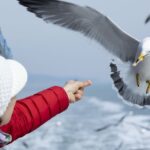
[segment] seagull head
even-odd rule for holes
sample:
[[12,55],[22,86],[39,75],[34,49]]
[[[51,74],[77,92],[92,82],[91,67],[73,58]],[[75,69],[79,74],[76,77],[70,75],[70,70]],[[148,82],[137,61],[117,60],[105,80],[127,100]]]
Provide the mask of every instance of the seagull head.
[[144,59],[148,56],[150,56],[150,37],[148,37],[144,39],[139,45],[135,60],[133,64],[134,67],[138,65],[140,62],[144,61]]

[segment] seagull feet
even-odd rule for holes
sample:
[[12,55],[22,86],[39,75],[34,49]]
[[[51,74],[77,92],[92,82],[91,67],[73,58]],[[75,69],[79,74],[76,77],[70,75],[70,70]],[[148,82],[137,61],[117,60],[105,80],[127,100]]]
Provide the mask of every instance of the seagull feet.
[[136,83],[139,88],[140,85],[140,76],[137,72],[136,77]]
[[[136,83],[139,88],[140,86],[140,76],[138,72],[136,75]],[[146,94],[150,93],[150,80],[148,80],[146,81],[147,85]]]
[[150,91],[150,80],[146,81],[146,82],[148,85],[146,90],[146,94],[148,94]]

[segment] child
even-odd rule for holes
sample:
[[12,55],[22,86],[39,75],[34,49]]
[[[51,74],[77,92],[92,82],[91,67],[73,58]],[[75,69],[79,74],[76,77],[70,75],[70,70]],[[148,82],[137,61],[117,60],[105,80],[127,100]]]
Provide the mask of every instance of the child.
[[23,99],[16,101],[15,97],[22,89],[25,85],[27,80],[27,73],[25,68],[18,62],[9,58],[13,56],[9,54],[11,52],[6,43],[1,33],[0,36],[0,54],[5,57],[0,56],[0,145],[1,147],[12,142],[17,139],[33,131],[56,115],[66,110],[71,102],[73,103],[81,99],[84,93],[84,88],[91,85],[91,81],[86,81],[82,82],[78,81],[74,81],[72,80],[66,83],[64,87],[55,86],[42,91],[38,93]]

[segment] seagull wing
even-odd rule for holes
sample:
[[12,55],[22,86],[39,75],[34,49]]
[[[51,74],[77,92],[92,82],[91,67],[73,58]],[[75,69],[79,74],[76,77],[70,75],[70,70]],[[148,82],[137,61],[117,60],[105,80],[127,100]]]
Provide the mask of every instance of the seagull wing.
[[55,0],[18,0],[20,4],[26,6],[28,10],[28,11],[32,12],[36,14],[36,16],[41,18],[48,23],[51,22],[70,29],[83,33],[84,35],[96,40],[98,42],[103,45],[106,49],[118,57],[123,61],[129,61],[133,62],[135,58],[137,47],[138,49],[139,41],[133,38],[118,28],[109,18],[105,16],[101,13],[89,7],[83,7],[73,4],[66,2]]
[[120,97],[124,100],[129,104],[135,104],[135,105],[143,107],[143,106],[150,105],[150,95],[143,94],[141,95],[137,92],[136,94],[131,87],[125,83],[123,78],[121,77],[120,72],[118,69],[117,65],[113,63],[110,64],[111,72],[111,76],[114,86],[117,90],[117,92],[119,96]]
[[13,57],[11,49],[8,47],[6,40],[5,40],[1,31],[0,29],[0,55],[6,58],[7,59],[12,59]]

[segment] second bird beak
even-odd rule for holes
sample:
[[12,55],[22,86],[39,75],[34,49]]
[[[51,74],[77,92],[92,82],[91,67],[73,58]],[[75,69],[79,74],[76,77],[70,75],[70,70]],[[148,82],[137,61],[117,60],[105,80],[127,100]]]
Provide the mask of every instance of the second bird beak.
[[137,66],[140,62],[144,60],[144,55],[142,54],[140,54],[138,58],[133,64],[134,67]]

